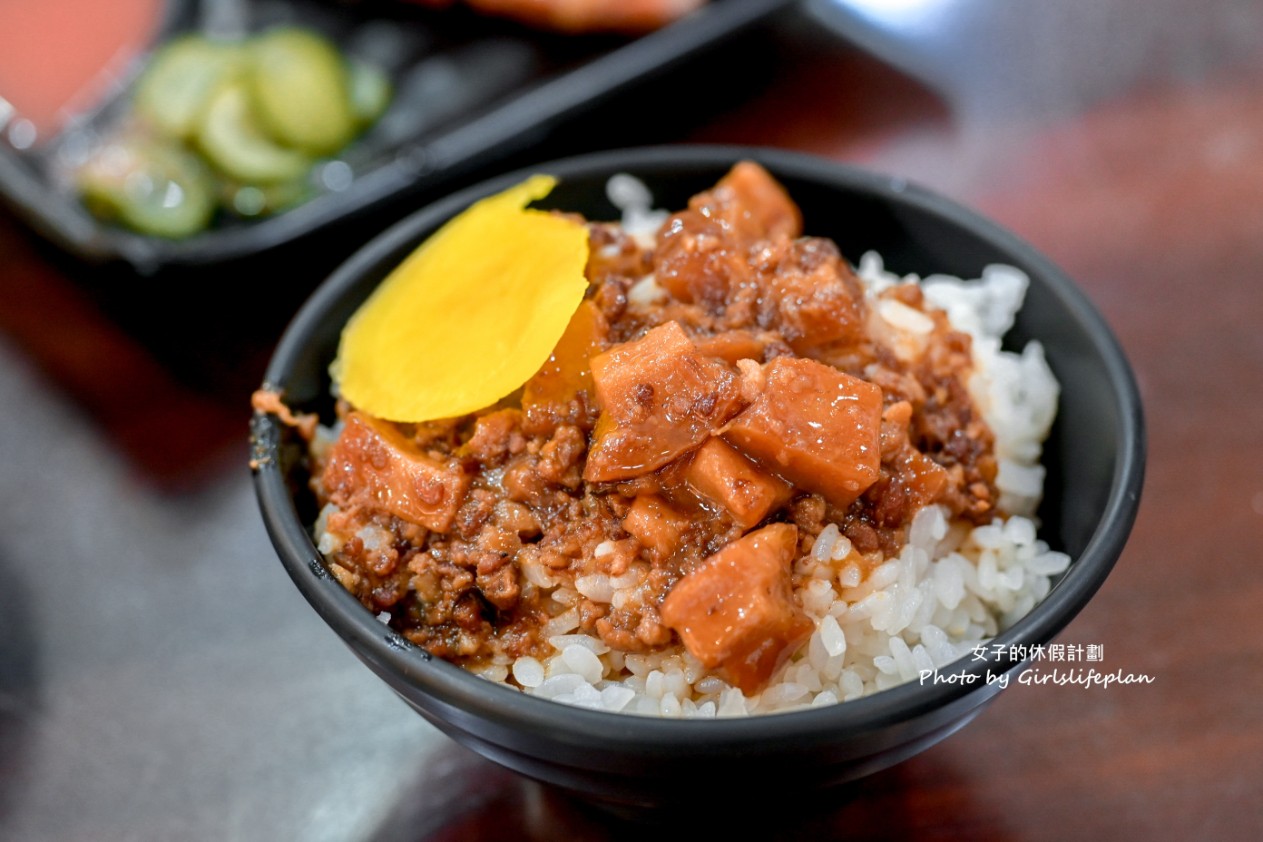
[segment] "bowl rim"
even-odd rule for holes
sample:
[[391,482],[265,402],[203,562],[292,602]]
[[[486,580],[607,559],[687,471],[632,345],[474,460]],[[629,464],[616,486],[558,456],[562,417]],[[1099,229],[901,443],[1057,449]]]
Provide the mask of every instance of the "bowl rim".
[[776,175],[818,182],[827,188],[866,193],[890,203],[904,204],[968,230],[1019,260],[1080,323],[1104,364],[1120,420],[1119,445],[1108,501],[1086,546],[1046,597],[1013,626],[997,635],[986,652],[960,659],[939,674],[960,677],[950,684],[910,682],[848,702],[780,713],[744,717],[684,720],[591,710],[538,698],[487,680],[419,649],[385,626],[327,573],[290,497],[278,458],[282,424],[273,416],[256,412],[252,422],[253,478],[262,515],[280,559],[302,594],[347,643],[435,702],[506,729],[528,729],[589,748],[597,746],[640,753],[675,753],[683,742],[700,752],[747,751],[819,738],[824,733],[867,735],[953,704],[989,684],[988,679],[1030,664],[1014,656],[1015,647],[1046,644],[1075,617],[1111,572],[1134,524],[1143,485],[1146,437],[1139,390],[1121,346],[1099,312],[1065,274],[1025,240],[974,211],[903,178],[878,173],[809,154],[749,146],[655,146],[599,152],[542,163],[488,179],[415,211],[369,241],[322,282],[285,330],[266,371],[264,386],[284,391],[289,373],[325,312],[361,275],[477,200],[543,171],[564,178],[607,176],[623,170],[721,168],[747,158],[760,162]]

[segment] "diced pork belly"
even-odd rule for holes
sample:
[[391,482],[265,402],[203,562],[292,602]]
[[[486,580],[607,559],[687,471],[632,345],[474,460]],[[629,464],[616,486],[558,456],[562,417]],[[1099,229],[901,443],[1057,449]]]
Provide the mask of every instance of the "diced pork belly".
[[788,500],[792,489],[789,483],[761,468],[720,439],[712,437],[695,453],[684,473],[684,479],[699,496],[725,509],[741,529],[749,529],[755,526],[775,508]]
[[694,339],[699,353],[704,356],[716,357],[734,365],[740,360],[745,359],[761,360],[767,344],[763,339],[747,330],[730,330],[709,336]]
[[778,357],[763,367],[762,390],[755,400],[723,429],[722,436],[735,447],[802,488],[817,492],[840,509],[848,506],[877,480],[880,469],[881,388],[810,359]]
[[718,668],[726,679],[747,694],[757,692],[781,663],[801,644],[814,627],[793,598],[790,575],[798,544],[797,527],[779,522],[749,534],[704,560],[698,567],[678,581],[664,599],[659,612],[663,623],[677,632],[687,650],[708,668]]
[[642,338],[613,347],[591,360],[592,378],[601,410],[583,479],[596,482],[630,479],[657,469],[698,446],[739,410],[740,395],[735,374],[719,360],[702,357],[677,322],[669,322],[649,330]]
[[764,288],[764,307],[768,310],[761,319],[779,331],[797,353],[802,354],[816,348],[837,343],[852,344],[864,336],[863,288],[832,241],[818,238],[804,238],[784,245],[777,252],[775,270],[758,275],[758,281]]
[[757,164],[748,161],[737,164],[713,189],[694,196],[690,201],[689,208],[670,217],[659,233],[659,246],[654,257],[654,271],[658,283],[680,301],[721,306],[731,288],[749,276],[748,248],[754,243],[763,240],[798,237],[801,232],[801,214],[782,186]]
[[423,452],[394,426],[359,412],[350,412],[346,418],[343,432],[331,449],[322,478],[323,486],[333,502],[344,508],[357,504],[384,510],[405,521],[436,531],[448,530],[473,478],[456,458],[436,459]]
[[689,524],[687,517],[674,509],[657,495],[642,495],[636,497],[623,521],[623,528],[651,552],[656,559],[666,559],[675,553]]
[[748,243],[763,239],[782,237],[793,239],[800,236],[802,228],[801,213],[783,186],[778,182],[759,164],[749,161],[742,161],[735,165],[711,190],[695,196],[690,202],[690,207],[718,220],[739,239]]
[[745,248],[725,240],[725,233],[719,223],[695,211],[687,210],[672,216],[659,232],[659,242],[653,256],[654,281],[679,302],[704,304],[713,309],[721,309],[728,297],[729,289],[742,283],[750,274]]

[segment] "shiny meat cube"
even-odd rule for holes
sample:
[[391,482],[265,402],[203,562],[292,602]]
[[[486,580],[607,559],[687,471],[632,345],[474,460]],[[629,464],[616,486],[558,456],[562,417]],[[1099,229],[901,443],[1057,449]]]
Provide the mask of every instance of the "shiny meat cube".
[[782,186],[760,165],[747,161],[737,164],[714,188],[693,197],[687,209],[673,215],[661,229],[653,270],[658,283],[680,301],[702,303],[714,308],[721,308],[731,289],[745,282],[750,274],[749,249],[755,242],[798,237],[801,233],[801,213]]
[[864,336],[863,289],[832,241],[816,238],[804,238],[784,245],[774,272],[758,277],[765,290],[764,300],[775,307],[769,320],[797,353],[802,354],[812,349],[835,343],[853,343]]
[[766,346],[765,341],[747,330],[730,330],[710,336],[694,339],[699,353],[704,356],[716,357],[734,365],[740,360],[745,359],[761,360]]
[[788,482],[762,469],[720,439],[712,437],[696,452],[684,473],[684,479],[699,496],[725,509],[741,529],[749,529],[758,524],[772,510],[788,500],[792,489]]
[[898,476],[911,496],[915,509],[936,501],[941,497],[949,481],[947,470],[935,462],[929,457],[913,448],[908,448],[897,461]]
[[323,484],[332,501],[343,509],[356,504],[384,510],[402,520],[439,532],[448,530],[473,478],[456,459],[438,460],[426,454],[392,425],[358,412],[352,412],[346,417],[344,430],[332,448],[322,478]]
[[802,230],[801,213],[782,185],[778,182],[760,165],[750,161],[742,161],[735,165],[710,191],[700,194],[690,201],[690,207],[705,212],[707,216],[718,219],[738,237],[748,242],[779,237],[798,238]]
[[723,307],[731,289],[744,283],[751,274],[744,243],[730,241],[720,222],[691,209],[675,215],[665,224],[659,236],[659,244],[652,258],[655,281],[674,298],[682,302],[703,304],[717,311]]
[[671,507],[657,495],[643,495],[636,498],[623,521],[623,529],[633,536],[659,560],[669,558],[679,546],[689,523],[685,516]]
[[720,432],[735,447],[798,486],[819,493],[840,509],[848,506],[877,480],[880,462],[881,390],[877,386],[810,359],[778,357],[763,367],[762,390],[756,399]]
[[744,536],[713,555],[675,584],[662,603],[660,613],[663,623],[677,632],[687,650],[708,668],[718,668],[727,680],[747,693],[757,692],[781,663],[809,636],[813,626],[794,600],[790,580],[791,566],[798,547],[797,527],[779,522]]
[[696,447],[738,411],[740,398],[736,375],[720,361],[702,357],[677,322],[669,322],[649,330],[642,338],[618,345],[590,360],[595,391],[601,409],[583,478],[593,483],[629,479],[657,469]]

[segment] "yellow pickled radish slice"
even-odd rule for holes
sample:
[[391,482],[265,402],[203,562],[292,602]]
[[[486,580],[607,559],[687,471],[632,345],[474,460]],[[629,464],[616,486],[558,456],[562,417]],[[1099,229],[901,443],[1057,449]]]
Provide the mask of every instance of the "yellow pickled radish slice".
[[528,209],[526,205],[549,194],[557,180],[540,174],[503,192],[480,201],[449,222],[406,258],[359,308],[344,329],[332,373],[343,397],[370,415],[397,422],[418,422],[467,414],[489,406],[524,384],[548,359],[589,286],[584,273],[588,255],[588,233],[583,223],[543,211]]

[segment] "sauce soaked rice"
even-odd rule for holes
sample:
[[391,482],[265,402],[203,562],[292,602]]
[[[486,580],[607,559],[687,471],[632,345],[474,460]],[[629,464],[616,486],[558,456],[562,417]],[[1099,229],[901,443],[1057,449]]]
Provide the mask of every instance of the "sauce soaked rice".
[[313,487],[323,505],[315,535],[332,573],[370,610],[416,645],[488,677],[558,701],[635,713],[706,716],[762,712],[840,701],[888,687],[956,659],[1030,609],[1069,560],[1037,540],[1030,516],[1041,492],[1040,446],[1054,415],[1058,389],[1035,343],[1019,356],[998,350],[1026,281],[1012,268],[990,267],[979,282],[897,280],[870,254],[855,272],[829,240],[803,236],[799,211],[778,183],[756,165],[744,162],[679,212],[659,220],[640,206],[628,207],[628,226],[591,222],[587,294],[550,359],[519,393],[474,415],[412,425],[382,421],[339,401],[337,423],[312,438]]

